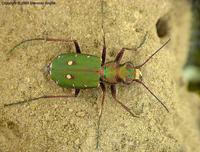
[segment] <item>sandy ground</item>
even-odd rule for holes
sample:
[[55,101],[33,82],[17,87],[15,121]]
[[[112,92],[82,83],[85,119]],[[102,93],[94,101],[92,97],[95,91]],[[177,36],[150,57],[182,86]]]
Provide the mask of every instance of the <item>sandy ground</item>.
[[[200,149],[199,114],[200,105],[199,98],[195,95],[187,92],[181,77],[181,71],[186,59],[189,33],[190,13],[188,4],[180,0],[175,2],[170,0],[132,0],[107,0],[103,3],[104,9],[102,14],[101,7],[101,1],[83,0],[77,1],[65,0],[58,0],[55,5],[47,6],[10,6],[0,5],[0,98],[0,152],[91,152],[95,151],[116,152],[196,152]],[[7,55],[8,50],[21,41],[26,39],[38,37],[71,38],[77,39],[84,53],[101,56],[102,44],[102,16],[103,16],[107,47],[107,61],[113,60],[121,47],[135,47],[140,43],[147,31],[147,39],[138,52],[126,51],[122,61],[131,61],[136,65],[142,63],[154,50],[158,48],[170,37],[171,41],[161,52],[142,69],[145,82],[169,108],[170,113],[166,112],[162,106],[139,84],[126,85],[118,84],[118,98],[140,116],[140,118],[133,118],[118,105],[112,98],[108,88],[101,126],[100,148],[96,151],[96,134],[98,114],[102,94],[100,89],[83,90],[78,98],[64,99],[47,99],[32,103],[3,108],[3,105],[17,101],[46,94],[70,94],[72,90],[63,89],[59,87],[52,81],[45,77],[44,72],[45,65],[58,55],[65,52],[74,52],[73,44],[42,42],[29,42],[19,47],[11,54]],[[163,26],[168,25],[162,38],[157,36],[156,23],[160,18],[164,19]]]

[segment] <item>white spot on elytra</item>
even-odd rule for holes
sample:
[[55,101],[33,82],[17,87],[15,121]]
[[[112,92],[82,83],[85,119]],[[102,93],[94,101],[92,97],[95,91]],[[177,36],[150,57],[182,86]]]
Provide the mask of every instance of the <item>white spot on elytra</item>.
[[66,77],[67,79],[71,79],[73,77],[69,74],[67,74]]
[[75,54],[75,58],[76,57],[79,55]]
[[72,65],[73,63],[73,61],[68,61],[68,65]]
[[60,57],[61,56],[58,56],[58,60]]
[[90,58],[90,56],[87,56],[87,58]]
[[84,85],[84,87],[87,87],[87,85]]
[[58,81],[56,81],[56,84],[58,84]]
[[75,85],[73,84],[72,85],[75,89]]

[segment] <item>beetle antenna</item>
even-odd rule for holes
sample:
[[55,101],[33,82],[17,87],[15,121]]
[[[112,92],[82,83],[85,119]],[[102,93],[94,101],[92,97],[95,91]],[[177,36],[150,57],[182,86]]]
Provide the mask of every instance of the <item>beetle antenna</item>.
[[146,64],[150,59],[160,51],[163,47],[167,45],[170,40],[169,38],[162,46],[153,53],[150,57],[145,60],[147,61],[145,61],[141,64],[135,67],[135,68],[139,68]]
[[150,95],[153,95],[157,100],[165,109],[169,114],[169,110],[168,109],[162,101],[149,89],[143,82],[138,80],[133,80],[143,85],[146,89],[147,90],[152,94]]
[[15,48],[16,50],[16,48],[24,43],[31,41],[44,40],[44,38],[31,38],[33,39],[28,39],[21,42],[16,45],[10,50],[9,49],[8,54],[12,53]]
[[29,103],[33,101],[38,101],[40,99],[55,98],[63,98],[76,97],[73,95],[65,96],[67,95],[53,96],[49,95],[49,96],[44,95],[44,96],[37,97],[25,100],[20,101],[13,103],[8,104],[4,104],[4,107],[6,107],[22,104]]
[[76,40],[68,39],[54,38],[50,38],[46,37],[48,38],[34,38],[25,40],[21,42],[16,45],[10,50],[9,49],[8,54],[12,53],[15,48],[16,50],[16,48],[24,43],[31,41],[39,41],[40,40],[47,41],[62,42],[69,43],[73,42],[76,43]]

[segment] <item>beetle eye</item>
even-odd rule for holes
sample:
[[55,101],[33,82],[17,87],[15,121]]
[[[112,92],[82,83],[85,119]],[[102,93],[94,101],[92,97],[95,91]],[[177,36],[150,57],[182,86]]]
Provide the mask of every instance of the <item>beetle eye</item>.
[[132,69],[133,68],[133,64],[129,62],[126,62],[128,63],[124,63],[126,64],[126,68],[128,69]]

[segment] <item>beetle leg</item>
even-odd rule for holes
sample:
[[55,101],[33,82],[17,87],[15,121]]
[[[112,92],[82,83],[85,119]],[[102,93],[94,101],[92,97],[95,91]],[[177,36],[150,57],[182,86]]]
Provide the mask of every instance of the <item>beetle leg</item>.
[[137,117],[140,118],[138,116],[131,112],[131,110],[121,102],[116,98],[116,85],[111,85],[111,90],[112,96],[115,100],[117,102],[128,112],[130,113],[132,117]]
[[125,50],[132,50],[137,51],[137,48],[122,48],[117,55],[114,61],[115,62],[118,64],[120,64],[120,62],[124,54]]
[[97,140],[96,147],[98,150],[99,146],[99,140],[100,136],[99,138],[100,130],[100,122],[102,115],[104,103],[105,99],[106,89],[105,85],[102,83],[100,83],[100,84],[103,94],[101,105],[100,112],[99,110],[99,115],[97,125]]
[[75,40],[60,39],[52,38],[47,38],[49,37],[45,38],[38,38],[28,39],[21,42],[13,47],[8,53],[14,52],[13,51],[13,50],[24,43],[31,41],[40,41],[38,40],[47,41],[62,42],[69,43],[73,42],[75,46],[76,50],[76,53],[81,53],[81,52],[78,42]]
[[117,55],[115,59],[115,61],[118,65],[119,64],[123,56],[125,50],[129,50],[136,51],[141,47],[143,47],[141,46],[145,43],[147,35],[147,31],[142,41],[137,47],[129,48],[123,47]]
[[44,38],[44,40],[49,41],[53,41],[57,42],[55,41],[60,42],[58,41],[63,42],[69,43],[70,42],[74,42],[75,48],[76,49],[76,53],[80,54],[81,52],[78,42],[75,40],[70,40],[62,39],[48,38]]
[[103,44],[102,57],[102,61],[101,65],[102,67],[105,63],[106,57],[106,47],[105,40],[105,36],[103,36]]
[[77,97],[80,91],[80,89],[75,89],[75,97]]
[[42,96],[29,99],[20,101],[13,103],[8,104],[4,104],[4,107],[12,106],[15,105],[29,103],[33,101],[36,101],[40,99],[55,98],[64,98],[77,97],[78,94],[76,94],[77,90],[76,92],[75,90],[75,95],[60,95],[56,96],[50,95],[46,95]]
[[117,55],[114,61],[115,62],[118,64],[119,64],[123,56],[125,49],[123,47]]
[[142,47],[142,46],[145,42],[147,38],[147,32],[146,32],[143,38],[143,39],[138,46],[130,48],[128,48],[124,47],[125,50],[129,50],[136,51],[141,47]]
[[76,49],[76,53],[81,54],[80,46],[79,45],[77,41],[75,40],[74,39],[74,44]]

